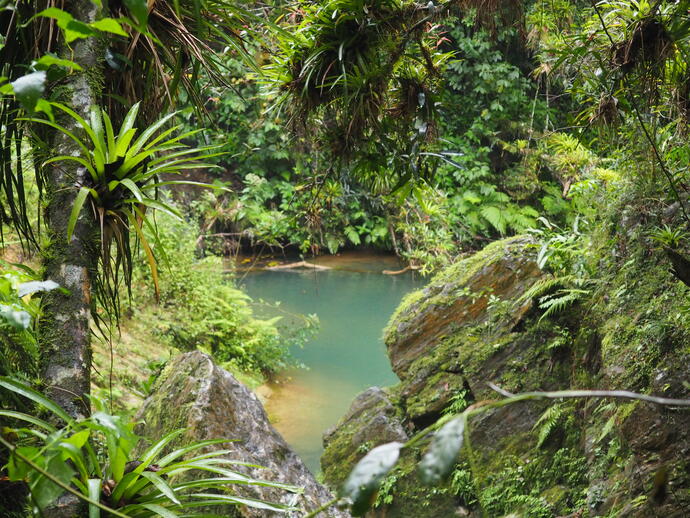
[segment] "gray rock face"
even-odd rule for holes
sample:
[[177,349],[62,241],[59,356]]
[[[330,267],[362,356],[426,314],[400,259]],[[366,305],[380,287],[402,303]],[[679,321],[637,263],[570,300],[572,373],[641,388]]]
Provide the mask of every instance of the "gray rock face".
[[[245,497],[298,506],[302,511],[280,516],[301,516],[331,500],[334,496],[315,480],[302,461],[273,427],[257,397],[226,371],[215,365],[209,356],[196,351],[181,355],[171,360],[157,383],[153,393],[145,402],[137,417],[145,423],[140,433],[152,441],[177,428],[187,429],[175,445],[208,439],[226,438],[235,442],[220,444],[217,448],[231,450],[227,458],[264,467],[236,466],[232,468],[254,478],[298,486],[305,489],[301,495],[274,488],[238,484],[229,489],[232,493]],[[273,512],[255,509],[228,506],[221,511],[228,516],[247,518],[274,516]],[[333,508],[320,514],[319,517],[348,518],[348,514]]]

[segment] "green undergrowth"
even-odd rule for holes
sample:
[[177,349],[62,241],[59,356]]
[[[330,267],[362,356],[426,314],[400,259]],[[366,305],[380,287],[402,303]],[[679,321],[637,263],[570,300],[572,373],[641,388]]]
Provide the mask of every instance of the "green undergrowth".
[[[123,408],[136,408],[139,401],[149,393],[155,378],[169,357],[186,351],[197,350],[210,354],[217,363],[251,388],[255,388],[275,374],[294,364],[289,351],[291,346],[301,344],[316,324],[305,316],[302,326],[283,326],[279,318],[263,319],[255,316],[253,299],[234,285],[232,273],[221,258],[211,255],[201,255],[197,248],[198,229],[195,224],[166,215],[158,215],[157,228],[159,237],[160,293],[158,300],[154,297],[150,270],[141,263],[136,266],[131,298],[126,302],[125,317],[120,324],[120,330],[114,329],[112,343],[112,396]],[[111,346],[108,340],[100,340],[95,347],[94,363],[97,370],[95,380],[98,390],[111,392]]]

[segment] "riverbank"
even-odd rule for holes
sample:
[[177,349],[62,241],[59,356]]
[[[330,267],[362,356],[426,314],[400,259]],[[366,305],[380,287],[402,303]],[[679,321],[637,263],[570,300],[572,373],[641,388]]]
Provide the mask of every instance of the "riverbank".
[[[119,330],[114,330],[112,345],[102,340],[94,340],[93,349],[94,373],[91,392],[110,399],[111,389],[115,407],[130,413],[141,405],[158,373],[167,360],[182,352],[168,344],[156,333],[157,308],[151,298],[151,304],[124,317]],[[225,365],[234,375],[259,395],[267,403],[274,420],[283,423],[283,432],[294,437],[299,435],[288,430],[286,415],[279,409],[279,402],[294,400],[295,404],[287,403],[285,408],[294,408],[298,401],[297,393],[308,400],[307,392],[312,391],[312,400],[321,398],[313,389],[319,383],[313,383],[301,386],[299,381],[295,381],[295,374],[308,371],[301,369],[287,369],[268,382],[259,375]],[[399,259],[392,255],[363,250],[310,258],[308,262],[323,266],[340,274],[371,274],[370,280],[376,277],[387,279],[381,272],[386,269],[396,269],[400,267]],[[240,257],[234,262],[227,262],[217,267],[227,273],[235,276],[236,283],[241,286],[256,276],[268,273],[266,269],[276,265],[292,263],[300,258],[264,256],[260,257]],[[293,313],[319,313],[323,306],[323,297],[318,295],[320,287],[319,281],[328,270],[317,271],[312,280],[318,307]],[[315,272],[310,270],[285,270],[283,274],[305,281],[304,275],[314,276]],[[262,312],[267,306],[257,301],[251,305],[261,316],[271,316]],[[289,315],[282,313],[285,326],[300,325],[300,321],[290,322]],[[280,288],[271,300],[282,300]],[[300,354],[305,350],[297,350],[298,362],[306,363]],[[381,326],[372,337],[373,342],[378,341]],[[359,388],[349,387],[342,393],[352,393]],[[417,279],[409,274],[394,277]],[[396,285],[407,282],[394,280],[391,284]],[[289,426],[296,430],[300,426]],[[318,408],[324,404],[314,404]],[[386,363],[385,369],[391,371]]]

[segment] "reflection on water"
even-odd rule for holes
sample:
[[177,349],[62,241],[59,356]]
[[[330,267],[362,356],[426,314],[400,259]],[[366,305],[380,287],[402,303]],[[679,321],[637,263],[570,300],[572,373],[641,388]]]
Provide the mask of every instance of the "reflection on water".
[[420,286],[421,282],[410,275],[389,276],[379,274],[382,269],[396,269],[395,263],[378,261],[370,256],[358,255],[354,262],[341,257],[328,264],[326,259],[319,262],[339,269],[324,271],[262,271],[247,276],[243,282],[252,298],[270,301],[281,301],[281,308],[290,312],[306,314],[315,313],[319,316],[320,326],[319,333],[302,348],[292,354],[309,368],[290,371],[278,384],[271,385],[272,391],[266,407],[277,428],[300,455],[314,473],[319,472],[319,458],[322,452],[321,437],[347,410],[355,395],[370,386],[385,386],[397,383],[397,379],[390,367],[381,338],[382,329],[405,293]]

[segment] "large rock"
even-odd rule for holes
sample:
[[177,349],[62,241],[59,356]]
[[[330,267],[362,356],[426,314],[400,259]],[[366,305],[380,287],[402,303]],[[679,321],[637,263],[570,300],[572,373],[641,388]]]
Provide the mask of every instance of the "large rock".
[[[511,392],[591,388],[624,389],[679,398],[690,398],[687,382],[690,378],[690,326],[687,322],[686,288],[668,273],[666,263],[651,261],[645,243],[626,243],[627,256],[603,254],[596,260],[597,283],[579,302],[549,318],[520,296],[544,275],[535,264],[536,245],[528,238],[519,237],[496,242],[441,272],[425,288],[409,295],[396,311],[384,335],[391,362],[402,383],[390,389],[372,389],[359,396],[346,416],[326,436],[322,466],[327,484],[338,485],[361,456],[373,446],[415,434],[447,413],[457,413],[470,405],[501,397],[488,386],[489,381]],[[464,449],[447,485],[431,488],[421,485],[415,469],[427,445],[405,449],[395,469],[387,478],[371,517],[404,518],[533,516],[690,517],[690,412],[638,402],[576,399],[552,402],[528,401],[483,412],[470,420],[472,454]]]
[[[542,274],[528,248],[533,242],[528,238],[519,237],[493,243],[480,252],[456,264],[439,275],[425,288],[409,296],[396,312],[386,333],[385,340],[393,369],[402,380],[409,376],[412,364],[422,356],[426,356],[450,333],[463,326],[475,326],[488,318],[491,312],[491,304],[500,300],[513,300],[531,286]],[[500,326],[508,329],[516,325],[532,305],[528,302],[510,307],[500,320]]]
[[[268,418],[257,397],[226,371],[215,365],[209,356],[197,351],[181,355],[171,360],[157,382],[153,393],[145,402],[137,417],[145,423],[140,433],[154,440],[175,429],[184,428],[185,432],[175,445],[208,439],[227,438],[230,442],[218,446],[232,451],[225,457],[263,467],[239,466],[232,467],[254,478],[298,486],[305,489],[301,495],[273,488],[250,485],[237,485],[229,489],[233,494],[273,502],[295,505],[304,510],[287,516],[301,516],[332,499],[332,494],[315,480],[302,461],[269,422]],[[227,506],[223,511],[228,516],[250,518],[273,516],[270,512],[255,509]],[[334,509],[318,515],[322,517],[345,518],[350,515]]]

